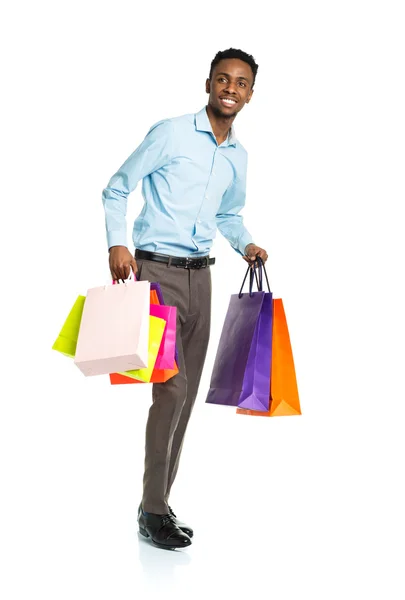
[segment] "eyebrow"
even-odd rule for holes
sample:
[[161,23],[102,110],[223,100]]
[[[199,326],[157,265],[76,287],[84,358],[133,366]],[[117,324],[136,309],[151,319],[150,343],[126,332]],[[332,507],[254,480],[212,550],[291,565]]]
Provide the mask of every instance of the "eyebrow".
[[[217,73],[217,76],[222,75],[224,75],[228,77],[229,79],[230,75],[229,74],[224,72],[219,72],[221,73]],[[248,82],[249,84],[249,79],[245,77],[241,76],[236,78],[238,79],[242,79]]]

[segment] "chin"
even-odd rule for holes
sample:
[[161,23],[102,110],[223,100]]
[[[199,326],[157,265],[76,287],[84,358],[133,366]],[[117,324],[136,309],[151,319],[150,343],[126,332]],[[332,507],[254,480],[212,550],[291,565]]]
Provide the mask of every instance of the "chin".
[[236,115],[238,111],[227,111],[223,109],[222,105],[216,105],[212,108],[214,108],[215,113],[219,116],[226,118],[228,118],[232,117]]

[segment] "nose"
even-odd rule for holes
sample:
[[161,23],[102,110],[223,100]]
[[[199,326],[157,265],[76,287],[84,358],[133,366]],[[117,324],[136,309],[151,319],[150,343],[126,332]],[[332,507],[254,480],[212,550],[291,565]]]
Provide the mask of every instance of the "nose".
[[226,87],[226,91],[231,94],[231,93],[236,94],[236,83],[229,82],[227,86]]

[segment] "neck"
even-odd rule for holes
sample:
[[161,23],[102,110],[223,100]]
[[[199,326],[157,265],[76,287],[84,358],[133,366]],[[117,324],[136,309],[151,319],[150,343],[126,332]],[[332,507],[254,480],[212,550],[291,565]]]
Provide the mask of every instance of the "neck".
[[212,127],[213,132],[216,138],[226,139],[228,134],[236,115],[231,116],[229,117],[225,116],[219,111],[208,104],[206,108],[210,123]]

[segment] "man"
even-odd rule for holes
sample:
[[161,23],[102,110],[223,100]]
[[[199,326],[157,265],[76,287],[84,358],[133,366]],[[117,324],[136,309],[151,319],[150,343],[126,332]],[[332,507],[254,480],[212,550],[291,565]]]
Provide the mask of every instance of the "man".
[[[185,433],[198,390],[210,334],[211,286],[210,266],[216,261],[208,255],[218,227],[237,253],[253,266],[256,256],[267,261],[267,251],[255,245],[239,214],[245,203],[247,152],[236,138],[232,124],[236,116],[251,99],[258,66],[252,56],[240,50],[231,49],[217,53],[211,64],[209,77],[206,81],[206,92],[209,96],[208,105],[198,112],[161,120],[151,127],[144,140],[113,176],[103,191],[110,269],[113,280],[126,279],[132,268],[140,280],[159,281],[166,304],[177,306],[177,340],[179,373],[165,383],[154,384],[152,390],[153,402],[150,408],[146,430],[145,469],[143,481],[143,496],[138,515],[139,532],[163,549],[185,547],[191,544],[192,529],[179,521],[168,503],[171,487],[176,476]],[[126,219],[127,198],[142,178],[144,206],[133,226],[135,257],[127,250]]]

